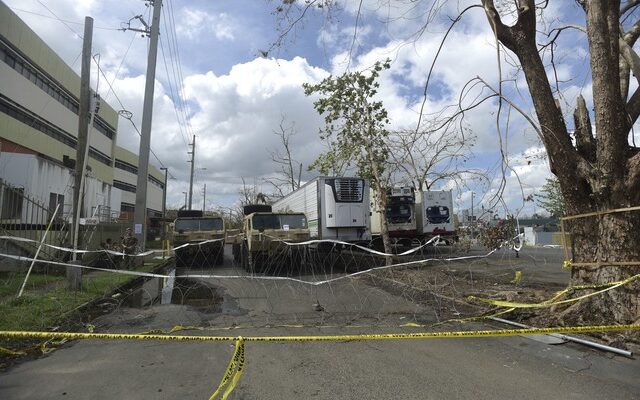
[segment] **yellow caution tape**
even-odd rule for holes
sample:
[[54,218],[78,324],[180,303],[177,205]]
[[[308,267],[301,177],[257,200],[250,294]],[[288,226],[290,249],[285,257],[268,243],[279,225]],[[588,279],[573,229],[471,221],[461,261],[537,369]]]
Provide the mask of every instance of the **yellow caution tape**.
[[[557,293],[553,298],[537,303],[523,303],[498,300],[469,296],[468,300],[472,301],[475,300],[501,307],[518,308],[541,308],[550,307],[554,305],[563,304],[579,301],[590,297],[595,296],[616,288],[630,283],[640,278],[640,274],[638,274],[621,281],[614,282],[598,285],[584,285],[571,287]],[[601,289],[594,292],[573,298],[562,300],[557,300],[561,297],[576,290],[584,290],[587,289]]]
[[0,353],[12,356],[19,356],[27,354],[25,353],[27,352],[21,351],[16,351],[2,347],[0,345]]
[[[514,336],[526,334],[581,333],[640,330],[640,324],[627,324],[623,325],[606,325],[517,329],[497,330],[451,331],[412,333],[355,334],[351,335],[313,335],[307,336],[303,335],[283,336],[257,336],[243,337],[243,341],[249,342],[296,342],[319,341],[352,341],[375,340],[414,339],[480,337],[491,337]],[[170,341],[223,341],[230,342],[237,341],[239,337],[229,336],[188,336],[152,334],[148,335],[116,333],[49,332],[27,331],[0,331],[0,337],[15,338],[62,338],[70,340],[85,340],[89,339],[102,340]]]
[[236,386],[243,372],[244,366],[244,341],[242,337],[238,337],[236,341],[234,354],[217,389],[210,398],[210,400],[215,400],[224,388],[224,392],[222,396],[222,400],[226,400],[228,396]]
[[522,277],[522,272],[520,271],[516,271],[515,274],[514,279],[510,282],[515,284],[519,283]]
[[133,334],[54,332],[4,331],[0,331],[0,337],[15,338],[49,338],[75,340],[82,339],[112,340],[197,341],[236,341],[236,349],[220,384],[210,399],[215,399],[224,390],[221,400],[225,400],[238,383],[243,372],[245,359],[244,354],[244,341],[280,342],[337,341],[387,340],[408,339],[466,338],[489,337],[500,337],[533,334],[561,334],[640,330],[640,324],[628,324],[626,325],[612,325],[514,329],[500,330],[450,331],[436,332],[375,334],[310,336],[258,336],[250,337],[212,336],[187,336],[152,334]]
[[582,214],[563,217],[559,218],[563,221],[593,216],[605,215],[606,214],[626,212],[636,211],[640,210],[640,206],[629,207],[616,209],[607,210],[592,212]]

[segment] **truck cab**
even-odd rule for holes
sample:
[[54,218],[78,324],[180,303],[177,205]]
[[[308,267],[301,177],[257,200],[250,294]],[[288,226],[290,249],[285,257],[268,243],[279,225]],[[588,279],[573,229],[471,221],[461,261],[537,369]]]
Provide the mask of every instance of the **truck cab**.
[[191,210],[186,210],[178,212],[178,218],[174,221],[173,236],[173,246],[175,250],[176,262],[176,266],[181,267],[196,267],[200,268],[216,264],[222,264],[223,258],[225,235],[225,227],[224,220],[218,216],[204,216],[201,211]]
[[281,267],[283,261],[293,264],[297,255],[302,249],[295,246],[289,246],[284,242],[302,242],[310,239],[310,234],[306,217],[303,213],[287,212],[274,213],[267,211],[256,211],[244,216],[241,240],[235,242],[233,247],[234,259],[238,262],[247,270],[253,272],[259,272],[268,266]]

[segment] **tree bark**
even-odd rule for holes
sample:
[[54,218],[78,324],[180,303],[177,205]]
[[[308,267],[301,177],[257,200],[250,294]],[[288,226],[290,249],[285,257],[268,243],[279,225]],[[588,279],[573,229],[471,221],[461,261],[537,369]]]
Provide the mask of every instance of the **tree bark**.
[[[583,98],[579,98],[574,116],[576,144],[574,148],[560,110],[555,105],[551,89],[536,43],[536,20],[534,0],[519,0],[518,21],[512,26],[503,25],[492,0],[482,0],[488,20],[498,40],[516,55],[522,66],[541,129],[542,139],[548,154],[551,171],[558,177],[569,216],[601,210],[601,215],[576,219],[566,222],[571,235],[573,263],[598,263],[594,266],[573,267],[571,279],[573,285],[594,284],[598,285],[624,280],[638,272],[637,266],[610,265],[616,262],[640,262],[640,212],[610,213],[605,211],[637,205],[640,198],[640,155],[629,151],[627,139],[632,124],[640,113],[640,96],[636,90],[629,103],[625,104],[628,84],[621,75],[634,68],[632,48],[622,43],[627,58],[620,59],[620,2],[611,0],[592,0],[584,2],[593,86],[595,137],[592,132],[588,110]],[[569,308],[579,322],[616,323],[632,323],[640,320],[640,282],[636,281],[632,283],[589,298]],[[637,39],[636,25],[624,39],[633,42]]]

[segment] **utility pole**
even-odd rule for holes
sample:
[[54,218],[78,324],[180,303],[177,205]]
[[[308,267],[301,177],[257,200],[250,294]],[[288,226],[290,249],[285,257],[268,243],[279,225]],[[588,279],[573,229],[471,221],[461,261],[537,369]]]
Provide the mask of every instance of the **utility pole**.
[[196,135],[193,135],[193,141],[190,145],[192,146],[192,151],[187,153],[192,155],[191,156],[191,161],[187,161],[191,163],[190,181],[189,188],[188,205],[188,209],[191,210],[192,208],[192,201],[193,187],[195,156],[195,141]]
[[187,207],[187,196],[188,192],[184,191],[183,194],[185,195],[185,199],[184,208],[186,211]]
[[[149,155],[150,149],[153,103],[157,53],[159,34],[160,20],[162,0],[152,0],[153,8],[153,15],[150,29],[144,31],[150,38],[147,65],[146,80],[142,121],[140,145],[138,163],[138,169],[136,199],[134,215],[134,232],[139,244],[144,252],[146,245],[147,195]],[[142,21],[145,26],[148,25]]]
[[472,239],[474,236],[474,229],[475,225],[474,214],[474,193],[472,190],[471,195],[471,227]]
[[[82,54],[81,69],[81,79],[78,121],[78,134],[76,152],[76,157],[73,198],[72,246],[75,251],[78,245],[79,229],[79,222],[82,206],[84,175],[87,163],[89,144],[88,139],[89,127],[88,123],[89,119],[90,103],[90,76],[91,62],[93,19],[87,16],[85,19]],[[77,258],[77,253],[73,251],[72,258],[74,262]]]
[[161,167],[160,170],[164,170],[165,171],[164,188],[163,193],[163,197],[162,210],[163,218],[166,218],[166,200],[167,190],[168,172],[168,168],[166,167]]
[[204,184],[203,193],[203,208],[202,206],[203,216],[205,212],[206,196],[206,183]]

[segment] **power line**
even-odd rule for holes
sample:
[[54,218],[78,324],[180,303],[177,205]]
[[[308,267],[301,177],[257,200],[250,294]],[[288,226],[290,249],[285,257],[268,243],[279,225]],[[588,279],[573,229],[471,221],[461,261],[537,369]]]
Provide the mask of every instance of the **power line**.
[[[99,71],[102,75],[110,88],[110,90],[114,95],[123,111],[127,109],[122,102],[113,88],[106,75],[102,69],[99,64],[96,63]],[[128,120],[132,125],[138,134],[140,137],[141,133],[134,122],[130,117],[126,117],[121,114],[119,115]],[[150,149],[151,153],[160,164],[163,167],[165,167],[164,163],[162,162],[152,149]]]
[[[171,97],[175,99],[177,96],[174,94],[174,90],[173,86],[171,82],[171,78],[169,74],[162,38],[160,38],[160,47],[166,74],[170,93],[171,93]],[[175,100],[174,99],[173,104],[174,110],[177,120],[182,139],[187,147],[188,147],[187,143],[185,139],[185,132],[183,131],[183,127],[184,115],[182,116],[183,120],[181,122],[181,117]]]
[[59,17],[49,8],[39,0],[36,1],[41,5],[54,16],[55,20],[56,19],[65,25],[71,32],[75,34],[78,38],[83,39],[83,36],[77,33],[74,29],[69,26],[65,20],[63,20]]
[[[51,19],[70,24],[79,25],[84,25],[84,23],[82,22],[73,21],[61,19],[56,17],[53,17],[35,12],[17,8],[13,7],[9,7],[14,11],[21,12],[38,16],[45,18]],[[123,30],[120,28],[98,27],[94,27],[94,29],[107,30],[116,31]]]
[[[193,135],[187,111],[187,108],[182,98],[184,91],[183,80],[180,74],[181,64],[179,57],[177,42],[175,39],[175,24],[173,23],[171,11],[172,8],[171,3],[167,2],[169,5],[169,18],[165,17],[163,20],[165,24],[165,28],[168,34],[168,39],[167,46],[176,89],[176,95],[174,98],[182,114],[182,118],[184,122],[184,128],[187,133],[180,131],[183,135],[183,140],[188,141],[188,136]],[[167,70],[167,78],[170,79],[168,68],[165,66]]]
[[[113,88],[106,75],[100,66],[98,62],[94,59],[93,60],[97,66],[99,73],[104,77],[106,82],[110,89],[110,93],[112,91],[115,97],[122,109],[126,110],[126,108],[122,102]],[[79,34],[72,28],[68,25],[68,21],[66,21],[57,16],[53,11],[39,0],[36,1],[54,16],[54,18],[63,24],[74,34],[81,39],[83,39],[83,36]],[[162,167],[166,166],[163,163],[151,148],[150,149],[151,153]],[[137,133],[141,136],[141,133],[131,118],[124,118],[130,121]],[[129,50],[128,48],[121,63],[121,66]],[[129,48],[132,46],[130,44]]]

